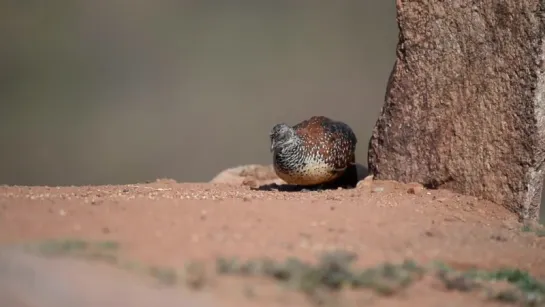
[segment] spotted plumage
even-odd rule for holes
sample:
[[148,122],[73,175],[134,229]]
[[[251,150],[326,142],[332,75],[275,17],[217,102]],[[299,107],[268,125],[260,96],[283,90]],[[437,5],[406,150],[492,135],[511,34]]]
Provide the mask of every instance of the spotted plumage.
[[355,163],[355,151],[357,139],[351,128],[347,124],[321,116],[314,116],[292,127],[285,124],[278,124],[273,127],[270,134],[274,168],[278,176],[289,184],[308,186],[328,183],[340,177],[350,165]]

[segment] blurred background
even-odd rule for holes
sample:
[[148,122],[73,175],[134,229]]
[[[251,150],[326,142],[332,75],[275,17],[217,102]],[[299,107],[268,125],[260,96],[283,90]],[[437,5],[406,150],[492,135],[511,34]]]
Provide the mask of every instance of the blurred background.
[[397,32],[394,1],[375,0],[225,1],[112,0],[108,1],[28,1],[0,1],[0,144],[2,155],[0,162],[0,184],[41,185],[70,185],[131,183],[170,177],[178,181],[207,181],[223,169],[243,164],[271,163],[268,133],[273,125],[280,122],[295,124],[314,115],[323,115],[346,122],[353,127],[359,139],[357,161],[366,165],[367,143],[383,102],[387,80],[394,63]]

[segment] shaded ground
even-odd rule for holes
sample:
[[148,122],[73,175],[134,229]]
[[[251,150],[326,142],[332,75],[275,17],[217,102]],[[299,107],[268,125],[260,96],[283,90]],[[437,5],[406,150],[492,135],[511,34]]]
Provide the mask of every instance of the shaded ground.
[[[217,257],[237,256],[242,259],[267,256],[280,260],[292,256],[312,262],[320,252],[337,249],[355,252],[358,256],[355,266],[373,266],[387,261],[400,262],[407,258],[423,263],[439,260],[459,269],[474,267],[482,269],[496,269],[507,266],[524,269],[539,277],[545,277],[545,239],[534,232],[526,231],[508,211],[491,203],[441,190],[430,191],[390,182],[365,183],[355,189],[308,192],[255,191],[250,188],[215,184],[181,184],[165,181],[155,183],[119,186],[73,187],[52,188],[42,187],[0,187],[0,242],[6,245],[66,237],[120,242],[120,257],[153,266],[181,268],[190,260],[213,264]],[[211,274],[198,294],[188,293],[187,298],[204,295],[216,306],[304,306],[313,302],[271,282],[254,278],[218,277]],[[392,298],[380,298],[369,293],[349,293],[333,305],[354,306],[369,303],[375,306],[484,306],[483,298],[477,295],[447,291],[433,279],[425,278]],[[37,271],[50,276],[51,265],[35,265]],[[119,278],[121,284],[128,284],[128,280],[142,280],[135,275]],[[86,278],[99,279],[101,274],[81,274]],[[494,302],[486,302],[487,305],[501,305]],[[102,282],[88,282],[100,286]]]

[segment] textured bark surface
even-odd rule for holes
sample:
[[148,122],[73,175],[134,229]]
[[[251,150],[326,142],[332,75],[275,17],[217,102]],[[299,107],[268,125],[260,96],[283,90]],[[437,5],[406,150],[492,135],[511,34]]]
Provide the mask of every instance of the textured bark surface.
[[478,1],[461,0],[441,1],[398,1],[397,7],[400,32],[396,62],[389,81],[383,109],[375,127],[369,146],[369,170],[378,179],[388,179],[406,182],[419,182],[430,187],[447,188],[466,194],[478,196],[506,206],[526,219],[537,219],[543,180],[543,163],[545,156],[545,126],[543,46],[543,1],[533,0],[505,1],[486,0]]

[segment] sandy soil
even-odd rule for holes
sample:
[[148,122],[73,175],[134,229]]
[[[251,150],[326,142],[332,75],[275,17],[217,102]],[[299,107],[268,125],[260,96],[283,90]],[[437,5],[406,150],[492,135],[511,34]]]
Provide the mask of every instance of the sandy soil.
[[[249,187],[232,186],[225,184],[185,184],[165,180],[152,183],[118,186],[54,187],[0,187],[0,243],[11,244],[52,238],[69,237],[117,241],[121,243],[123,256],[152,265],[182,267],[188,260],[201,260],[211,263],[219,256],[237,256],[242,259],[266,256],[281,259],[292,255],[312,262],[320,252],[335,249],[354,251],[359,255],[357,266],[375,265],[387,261],[399,261],[409,258],[422,262],[440,260],[459,268],[473,267],[491,269],[505,266],[522,268],[538,276],[545,277],[545,237],[538,237],[534,232],[523,232],[515,216],[502,207],[488,202],[442,190],[424,190],[417,186],[381,181],[365,182],[354,189],[342,189],[317,192],[288,192],[255,190]],[[266,285],[253,291],[252,299],[244,294],[248,281],[254,286],[259,282],[218,277],[219,281],[204,289],[221,306],[304,306],[310,302],[294,294]],[[374,306],[484,306],[482,298],[473,295],[449,292],[425,280],[409,288],[409,292],[391,298],[372,299],[366,295],[345,301],[345,306],[355,306],[364,301],[372,301]]]

